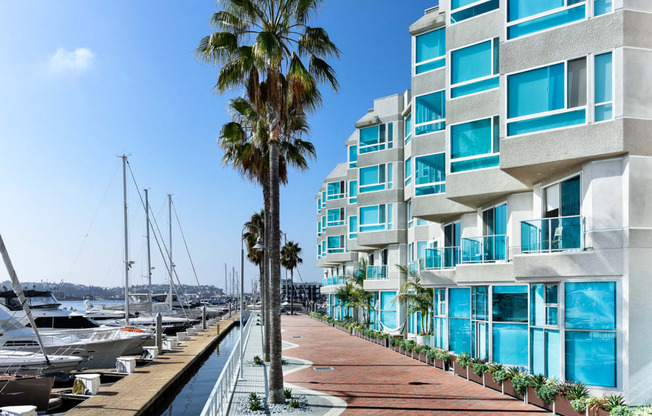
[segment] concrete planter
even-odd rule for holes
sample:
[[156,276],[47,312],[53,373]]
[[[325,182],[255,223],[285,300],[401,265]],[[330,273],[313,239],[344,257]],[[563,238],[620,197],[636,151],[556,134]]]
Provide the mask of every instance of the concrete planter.
[[487,387],[493,389],[497,391],[502,392],[502,383],[496,383],[493,378],[493,375],[487,372],[484,373],[484,377],[485,387]]
[[467,367],[468,371],[468,378],[469,380],[479,384],[482,385],[484,385],[484,380],[483,376],[479,376],[474,373],[472,367],[468,366],[470,367]]
[[539,398],[536,394],[535,388],[531,387],[528,387],[528,394],[527,392],[528,403],[529,403],[538,407],[551,411],[553,410],[553,403],[548,403],[543,400],[544,399]]
[[609,412],[603,409],[599,409],[593,408],[592,409],[588,409],[588,415],[591,416],[609,416],[610,414]]
[[445,371],[449,371],[450,369],[450,365],[443,361],[435,358],[434,363],[435,363],[435,367],[441,369]]
[[417,335],[416,337],[416,341],[417,345],[422,345],[431,346],[433,338],[433,336],[429,335]]
[[564,396],[558,395],[555,399],[555,413],[559,415],[566,416],[586,416],[586,412],[581,412],[575,411],[571,405],[570,400]]
[[524,400],[524,396],[522,396],[515,391],[512,384],[511,380],[505,380],[503,384],[504,394],[506,394],[512,397],[516,398],[520,400]]

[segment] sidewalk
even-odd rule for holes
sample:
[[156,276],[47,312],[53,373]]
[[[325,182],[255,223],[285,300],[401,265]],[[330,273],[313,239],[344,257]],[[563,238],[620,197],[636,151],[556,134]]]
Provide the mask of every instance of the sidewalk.
[[[313,363],[313,367],[294,372],[285,377],[285,382],[319,391],[344,400],[347,405],[343,415],[442,415],[450,416],[476,415],[518,415],[529,416],[549,414],[545,410],[529,405],[497,392],[421,363],[382,347],[352,336],[302,315],[292,316],[283,316],[283,340],[294,343],[297,347],[284,351],[284,356],[302,359]],[[331,367],[332,370],[318,370],[314,367]]]

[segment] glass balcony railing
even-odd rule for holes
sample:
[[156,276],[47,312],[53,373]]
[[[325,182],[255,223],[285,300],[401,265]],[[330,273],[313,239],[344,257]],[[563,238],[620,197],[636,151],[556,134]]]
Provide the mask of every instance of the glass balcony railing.
[[505,235],[496,235],[492,236],[487,236],[467,238],[462,238],[462,263],[489,263],[499,261],[505,261],[509,258],[508,253],[508,237]]
[[336,219],[332,219],[327,222],[327,227],[329,227],[340,226],[345,225],[345,220]]
[[342,199],[346,197],[345,193],[339,193],[335,194],[328,194],[327,199],[328,201],[333,200]]
[[387,269],[387,265],[380,265],[376,266],[368,266],[367,269],[367,274],[366,278],[368,279],[375,280],[381,280],[386,279],[388,278]]
[[426,255],[424,261],[424,270],[433,270],[450,269],[456,267],[461,261],[461,252],[460,247],[445,247],[441,248],[436,248],[426,249]]
[[328,248],[327,250],[327,254],[334,254],[343,253],[345,252],[345,248],[340,248],[334,247],[336,248]]
[[566,217],[561,217],[521,221],[521,253],[531,253],[554,252],[570,250],[582,250],[584,247],[584,217],[580,216],[570,216]]
[[328,277],[323,279],[323,286],[344,285],[346,284],[346,278],[342,276],[335,276],[331,277]]

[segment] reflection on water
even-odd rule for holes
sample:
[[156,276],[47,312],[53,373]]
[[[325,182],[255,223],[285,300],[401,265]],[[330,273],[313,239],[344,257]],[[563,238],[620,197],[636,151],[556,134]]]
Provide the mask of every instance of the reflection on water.
[[162,414],[166,416],[195,416],[200,414],[233,348],[240,335],[240,327],[234,327],[221,341],[217,349],[211,353],[211,354],[194,376],[189,380],[170,405]]

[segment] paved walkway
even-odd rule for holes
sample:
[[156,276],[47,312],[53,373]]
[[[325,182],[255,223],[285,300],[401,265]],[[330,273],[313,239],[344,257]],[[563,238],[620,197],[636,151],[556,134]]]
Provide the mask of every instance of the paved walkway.
[[[319,391],[343,400],[348,404],[342,415],[444,415],[448,416],[483,415],[518,415],[531,416],[548,414],[544,410],[523,403],[502,394],[416,361],[385,348],[352,336],[305,316],[283,316],[284,340],[299,345],[295,348],[285,350],[283,355],[313,362],[313,367],[295,372],[284,377],[287,383]],[[314,367],[332,367],[334,370],[316,371]]]

